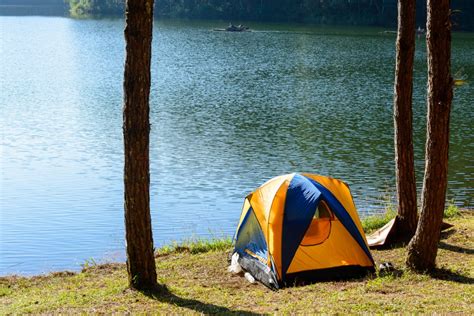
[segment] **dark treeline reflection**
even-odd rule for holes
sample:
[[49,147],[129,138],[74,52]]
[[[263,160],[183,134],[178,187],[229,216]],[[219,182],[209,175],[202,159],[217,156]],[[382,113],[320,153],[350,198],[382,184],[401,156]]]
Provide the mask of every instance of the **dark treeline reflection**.
[[[155,15],[160,17],[202,19],[219,19],[232,21],[245,20],[250,20],[270,22],[297,22],[321,24],[363,25],[392,27],[396,25],[397,5],[397,0],[155,0]],[[125,0],[69,0],[71,14],[76,16],[91,15],[118,15],[123,14],[123,8]],[[453,16],[455,30],[474,30],[474,20],[469,18],[474,15],[474,0],[452,0],[452,7],[455,12]],[[424,25],[426,17],[426,1],[417,0],[417,24]]]

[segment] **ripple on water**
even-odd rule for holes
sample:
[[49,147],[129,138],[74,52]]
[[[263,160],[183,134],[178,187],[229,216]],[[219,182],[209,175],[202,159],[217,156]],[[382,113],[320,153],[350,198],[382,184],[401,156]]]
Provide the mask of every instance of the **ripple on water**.
[[[244,196],[271,177],[281,174],[302,171],[331,175],[345,180],[350,186],[357,206],[362,215],[379,212],[393,196],[392,92],[394,49],[393,38],[381,36],[377,30],[365,29],[363,37],[349,29],[307,28],[303,33],[298,27],[255,24],[254,28],[265,31],[284,27],[288,31],[239,34],[209,31],[211,23],[161,21],[156,23],[153,46],[151,104],[151,204],[156,246],[182,238],[232,236]],[[0,219],[0,275],[11,273],[31,274],[62,269],[77,269],[87,260],[124,260],[123,215],[122,82],[124,53],[123,20],[75,20],[63,18],[0,17],[2,49],[0,85],[0,121],[2,128]],[[456,88],[453,107],[448,198],[461,205],[473,207],[474,167],[471,160],[474,152],[472,101],[474,97],[474,85]],[[426,76],[424,46],[420,44],[416,52],[414,94],[415,148],[418,188],[422,188]],[[474,38],[469,34],[453,40],[453,69],[462,67],[469,78],[474,78],[474,63],[470,54]]]

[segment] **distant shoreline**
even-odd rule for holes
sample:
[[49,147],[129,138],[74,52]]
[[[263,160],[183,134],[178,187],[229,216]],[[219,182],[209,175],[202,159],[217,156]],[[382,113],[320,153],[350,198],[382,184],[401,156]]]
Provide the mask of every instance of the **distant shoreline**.
[[0,16],[15,16],[38,15],[42,15],[51,16],[55,15],[62,16],[69,15],[68,8],[66,5],[62,6],[52,5],[39,5],[41,4],[36,5],[16,4],[0,4]]

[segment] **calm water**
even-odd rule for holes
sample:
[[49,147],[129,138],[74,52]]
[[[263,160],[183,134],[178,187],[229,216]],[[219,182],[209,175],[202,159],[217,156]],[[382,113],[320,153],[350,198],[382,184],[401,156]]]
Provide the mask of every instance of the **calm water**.
[[[362,215],[383,210],[384,199],[393,195],[394,172],[392,136],[392,92],[395,37],[380,34],[378,29],[332,28],[315,28],[286,25],[251,25],[257,32],[239,34],[209,31],[224,23],[160,21],[155,24],[151,110],[152,131],[151,140],[151,202],[156,246],[175,240],[198,236],[228,236],[233,233],[244,196],[269,178],[284,173],[307,171],[342,178],[350,185],[358,208]],[[87,260],[124,260],[121,110],[124,49],[122,20],[75,20],[64,18],[0,17],[1,204],[0,243],[0,275],[15,273],[30,274],[62,269],[76,269]],[[453,70],[462,69],[471,83],[456,90],[452,118],[452,142],[450,156],[449,197],[462,206],[473,207],[474,201],[474,141],[473,109],[474,91],[474,34],[455,35],[453,46]],[[419,39],[416,54],[415,87],[416,162],[419,182],[422,178],[425,119],[426,54],[423,41]]]

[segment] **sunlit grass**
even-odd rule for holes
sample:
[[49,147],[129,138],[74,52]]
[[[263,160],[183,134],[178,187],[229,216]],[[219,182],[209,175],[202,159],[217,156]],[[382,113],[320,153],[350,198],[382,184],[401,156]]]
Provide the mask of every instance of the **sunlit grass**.
[[447,207],[444,212],[444,218],[453,218],[458,217],[461,215],[461,211],[459,207],[454,204],[454,201],[450,201]]
[[[397,211],[393,205],[388,205],[386,208],[384,213],[369,216],[362,219],[361,221],[364,232],[368,234],[382,227],[395,217],[397,215]],[[447,206],[444,212],[444,218],[449,219],[461,216],[461,211],[459,207],[455,205],[453,201],[450,201]]]
[[156,259],[158,281],[167,287],[168,291],[154,296],[128,289],[126,264],[115,264],[95,265],[94,261],[80,273],[57,273],[29,278],[12,276],[0,278],[0,315],[33,313],[58,314],[109,314],[113,313],[152,314],[243,314],[247,313],[270,314],[300,314],[409,313],[447,313],[474,314],[474,291],[472,285],[474,274],[471,251],[474,247],[474,216],[466,211],[450,220],[455,230],[449,234],[443,234],[437,258],[438,269],[433,274],[416,274],[404,269],[406,250],[402,247],[385,250],[371,251],[376,262],[392,262],[396,270],[391,274],[375,275],[353,280],[316,283],[311,285],[285,288],[277,292],[271,291],[258,283],[250,284],[244,278],[227,272],[227,250],[231,244],[230,239],[192,240],[170,246],[160,253],[168,253]]
[[365,233],[370,233],[382,227],[386,224],[392,219],[396,216],[396,212],[392,209],[388,209],[382,214],[373,215],[366,217],[361,221],[363,229],[364,229]]
[[156,256],[162,256],[167,255],[173,253],[180,253],[184,252],[188,253],[195,254],[213,251],[224,251],[230,249],[232,245],[232,238],[228,237],[226,238],[214,238],[210,239],[196,238],[186,240],[179,242],[173,242],[172,244],[164,246],[155,251]]

